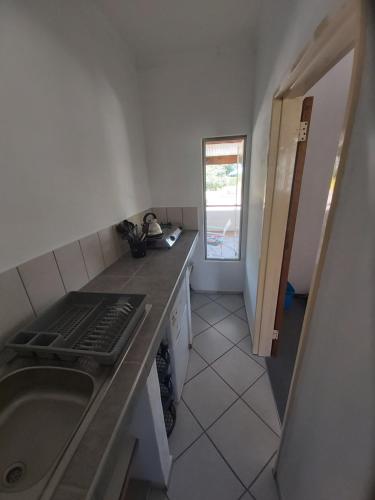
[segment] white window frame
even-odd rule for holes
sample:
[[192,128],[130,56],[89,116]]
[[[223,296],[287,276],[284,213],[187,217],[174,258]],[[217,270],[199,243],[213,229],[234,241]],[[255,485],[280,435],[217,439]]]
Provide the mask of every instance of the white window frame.
[[[205,261],[212,262],[237,262],[241,261],[242,255],[243,221],[243,216],[245,188],[246,168],[246,158],[247,136],[248,135],[241,134],[230,136],[212,137],[202,138],[202,156],[203,178],[203,199],[204,221],[204,247]],[[239,236],[239,243],[238,257],[234,258],[212,258],[207,256],[207,211],[206,188],[206,162],[205,145],[211,141],[223,142],[236,140],[236,139],[244,141],[243,151],[242,168],[241,191],[241,205],[222,205],[231,208],[240,207]],[[219,207],[221,205],[214,205]]]

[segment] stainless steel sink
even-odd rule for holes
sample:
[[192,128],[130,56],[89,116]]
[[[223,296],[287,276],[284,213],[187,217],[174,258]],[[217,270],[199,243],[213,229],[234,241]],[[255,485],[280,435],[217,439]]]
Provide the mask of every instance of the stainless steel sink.
[[94,383],[90,375],[76,370],[54,367],[31,367],[16,371],[0,380],[0,498],[17,498],[16,492],[27,491],[47,476],[77,429],[94,392]]

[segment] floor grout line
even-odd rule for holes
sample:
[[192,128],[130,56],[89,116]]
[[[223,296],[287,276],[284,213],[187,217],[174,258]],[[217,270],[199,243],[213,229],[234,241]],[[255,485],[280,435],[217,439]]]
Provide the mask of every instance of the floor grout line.
[[[263,371],[244,391],[240,393],[229,384],[217,370],[213,365],[219,359],[223,357],[236,347],[238,347],[238,343],[235,344],[224,353],[210,363],[207,361],[193,348],[198,355],[207,363],[207,366],[196,374],[190,379],[184,383],[184,385],[191,381],[205,370],[210,367],[221,380],[232,390],[261,421],[280,439],[280,434],[277,433],[263,418],[247,401],[243,399],[244,394],[260,380],[267,373],[267,368],[257,363],[263,370]],[[252,357],[248,355],[249,359],[255,362]],[[217,330],[219,334],[223,335],[218,330]],[[243,339],[238,342],[240,343]],[[188,404],[185,402],[186,406]]]
[[[208,321],[198,314],[197,315],[197,316],[208,324],[226,338],[237,346],[247,337],[250,337],[250,341],[252,345],[252,343],[250,331],[249,330],[249,334],[240,339],[238,342],[233,342],[233,340],[228,337],[223,333],[218,330],[215,326],[216,325],[225,319],[226,319],[232,315],[244,322],[247,326],[248,327],[249,327],[248,322],[243,319],[239,317],[235,314],[237,312],[245,306],[241,306],[240,308],[230,314],[226,316],[222,319],[212,324],[208,322]],[[239,349],[251,359],[264,369],[266,369],[266,367],[262,365],[259,361],[255,359],[250,355],[239,347]],[[197,334],[193,336],[193,339],[198,336],[202,333],[206,332],[209,328],[210,327],[208,327]],[[257,356],[254,353],[253,356]],[[195,314],[195,311],[191,311],[194,312]],[[264,359],[263,356],[262,359]]]
[[[186,402],[184,401],[189,410],[192,415],[197,421],[203,430],[203,433],[194,441],[197,442],[204,434],[210,442],[214,447],[224,462],[227,466],[232,472],[236,478],[245,489],[242,495],[246,492],[248,488],[242,481],[223,455],[207,432],[221,417],[227,410],[235,404],[240,398],[238,398],[205,430],[204,428]],[[191,445],[187,448],[189,448],[193,445]],[[185,451],[182,453],[185,453],[186,449]]]
[[242,398],[245,394],[247,392],[264,376],[265,372],[263,372],[253,381],[247,389],[240,394],[240,398],[242,399]]
[[[233,296],[242,296],[243,299],[243,293],[239,293],[227,294],[225,293],[221,294],[217,294],[219,295],[216,299],[212,299],[208,296],[209,294],[204,292],[200,293],[201,292],[195,292],[191,290],[190,291],[190,295],[203,295],[210,301],[216,303],[221,306],[225,308],[226,310],[230,310],[229,309],[217,301],[219,300],[224,296],[232,295]],[[239,308],[232,312],[236,312],[238,311],[242,308],[246,306],[244,300],[243,303]],[[197,309],[198,309],[205,306],[205,305],[209,304],[209,302],[196,308]]]
[[[221,358],[223,357],[236,347],[236,345],[234,345],[224,353],[214,360],[213,362],[209,363],[201,356],[203,360],[207,363],[206,367],[196,374],[190,379],[184,383],[184,386],[208,368],[211,368],[218,377],[237,395],[239,399],[240,399],[250,408],[251,408],[254,413],[269,427],[270,427],[258,414],[247,402],[242,399],[242,396],[252,387],[257,383],[260,378],[264,376],[267,371],[263,366],[263,372],[254,380],[250,384],[244,391],[240,393],[229,384],[217,370],[213,365]],[[186,405],[188,404],[184,401]]]
[[[258,356],[254,354],[253,355],[249,355],[249,354],[239,347],[239,343],[241,343],[243,339],[238,343],[235,345],[245,354],[251,359],[255,362],[261,367],[266,370],[267,370],[267,366],[262,365],[259,360],[258,362],[257,359],[254,359],[253,356]],[[263,359],[265,358],[259,357]]]
[[277,453],[277,449],[271,456],[263,467],[250,484],[247,489],[247,491],[251,494],[250,490],[254,485],[264,471],[271,462],[276,455]]
[[200,332],[196,333],[198,334],[193,335],[193,341],[194,343],[194,338],[197,337],[211,328],[213,328],[213,326],[209,325],[209,326]]
[[[239,345],[247,336],[244,337],[237,342],[234,342],[214,326],[232,315],[248,324],[248,322],[235,314],[245,306],[243,305],[220,320],[214,323],[210,323],[204,318],[197,313],[197,310],[210,303],[206,303],[193,311],[201,319],[207,323],[209,327],[203,330],[193,337],[193,344],[192,348],[196,354],[206,363],[206,366],[200,370],[192,377],[184,382],[184,386],[200,375],[209,368],[227,385],[237,398],[210,424],[205,429],[195,414],[182,396],[181,399],[188,411],[200,428],[200,433],[179,455],[173,458],[173,465],[205,435],[211,444],[242,486],[244,490],[238,500],[240,500],[247,492],[253,500],[257,500],[250,490],[270,463],[278,451],[276,449],[248,486],[242,481],[210,436],[209,432],[220,419],[240,400],[276,437],[280,439],[280,435],[271,427],[243,397],[266,373],[268,374],[267,366],[264,366],[249,354],[241,349]],[[234,349],[236,347],[263,370],[261,374],[242,392],[237,392],[221,375],[214,367],[214,363]],[[194,348],[194,339],[211,328],[214,328],[217,332],[233,344],[230,348],[210,363]],[[208,300],[215,303],[220,297],[212,299],[205,294]],[[227,310],[222,304],[218,303],[223,309]],[[250,343],[252,341],[250,333]]]
[[[230,385],[230,383],[226,381],[224,377],[219,373],[215,367],[210,365],[211,369],[218,375],[221,380],[226,383],[231,390],[240,398],[241,398],[243,394],[249,390],[263,374],[263,373],[259,376],[258,376],[256,380],[251,383],[242,393],[240,393]],[[233,349],[232,347],[228,352]]]
[[[210,301],[212,302],[223,308],[223,309],[231,314],[235,315],[238,319],[240,319],[245,322],[247,322],[242,318],[236,315],[240,310],[244,308],[244,304],[234,310],[231,310],[227,307],[216,301]],[[194,309],[192,309],[192,312],[194,312],[198,311],[203,308],[209,305],[210,305],[210,303],[206,303]]]
[[190,382],[192,380],[206,369],[209,365],[206,366],[198,371],[198,372],[191,377],[192,378],[186,379],[186,380],[183,385],[184,386]]
[[205,434],[211,429],[231,407],[240,400],[252,411],[255,415],[276,437],[280,439],[280,435],[272,428],[254,408],[246,401],[242,397],[245,393],[259,381],[265,374],[266,370],[256,378],[244,392],[240,394],[230,386],[216,370],[210,364],[204,369],[211,368],[218,377],[234,392],[237,397],[212,423],[205,429],[193,412],[186,401],[182,398],[186,406],[195,419],[204,431]]
[[[252,498],[256,500],[252,493],[251,493],[250,489],[255,483],[275,456],[277,452],[277,450],[272,453],[271,457],[267,460],[265,464],[258,473],[248,486],[241,480],[231,465],[224,456],[211,437],[208,432],[215,424],[235,403],[242,398],[237,398],[213,423],[208,426],[206,431],[198,419],[188,405],[183,399],[183,401],[188,410],[201,429],[202,432],[176,457],[173,457],[172,467],[189,449],[191,449],[195,443],[205,435],[220,456],[224,462],[232,472],[236,478],[245,489],[239,498],[241,498],[246,492],[249,493]],[[172,475],[172,471],[171,469],[170,478]]]
[[241,399],[252,412],[269,428],[273,433],[274,434],[280,439],[281,436],[270,426],[256,410],[245,400],[241,397],[240,397]]
[[[223,317],[219,320],[214,322],[215,323],[211,323],[206,319],[201,316],[195,311],[193,312],[201,319],[207,323],[212,327],[232,315],[232,313],[228,313],[227,315]],[[227,309],[226,311],[228,312]]]
[[246,490],[242,493],[244,494],[247,490],[247,488],[246,486],[229,463],[225,458],[210,436],[209,437],[208,433],[205,433],[205,434],[220,456],[228,467],[229,468],[240,483],[245,489]]

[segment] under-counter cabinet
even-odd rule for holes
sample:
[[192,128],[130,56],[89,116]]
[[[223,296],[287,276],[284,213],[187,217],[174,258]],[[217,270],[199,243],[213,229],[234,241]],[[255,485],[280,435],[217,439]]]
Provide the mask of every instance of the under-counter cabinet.
[[129,432],[138,439],[138,443],[132,466],[132,476],[138,479],[145,480],[162,487],[167,485],[169,477],[172,460],[169,450],[168,440],[165,428],[163,411],[160,393],[158,376],[155,362],[154,362],[147,380],[146,384],[139,397],[133,414]]
[[189,357],[189,352],[191,341],[191,321],[190,298],[190,285],[189,281],[190,271],[189,267],[185,274],[170,313],[169,322],[167,326],[167,338],[170,350],[171,360],[172,379],[175,401],[180,400],[187,372]]
[[[167,486],[172,462],[165,426],[157,369],[154,361],[144,389],[138,398],[133,415],[129,431],[138,441],[137,448],[133,459],[131,477],[140,479],[162,487]],[[175,402],[180,400],[188,366],[191,330],[189,280],[190,268],[184,275],[167,319],[164,338],[168,341],[171,361],[171,373]]]
[[[126,433],[123,437],[125,441],[131,437],[137,442],[131,462],[130,476],[162,488],[167,486],[171,468],[172,462],[165,425],[157,368],[154,360],[144,388],[137,398],[130,424],[126,428]],[[191,331],[190,288],[189,279],[190,269],[188,268],[182,279],[174,301],[166,320],[164,339],[168,342],[171,361],[171,373],[175,402],[180,400],[188,366]],[[108,488],[103,497],[107,499],[111,498],[128,499],[125,487],[119,495],[121,475],[119,470],[118,481],[112,481],[112,487],[117,482],[117,488]],[[118,456],[117,464],[122,461],[120,452]],[[124,485],[124,473],[121,479]],[[116,495],[114,489],[117,489]]]

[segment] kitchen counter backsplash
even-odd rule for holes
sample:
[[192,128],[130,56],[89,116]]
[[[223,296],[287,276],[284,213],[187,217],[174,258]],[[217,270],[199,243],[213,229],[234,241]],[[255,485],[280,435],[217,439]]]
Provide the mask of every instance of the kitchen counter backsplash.
[[[128,243],[120,239],[113,224],[92,234],[35,258],[14,268],[0,274],[0,348],[8,337],[31,321],[68,292],[78,290],[129,251]],[[155,207],[128,218],[135,224],[141,224],[144,214],[150,211],[154,212],[161,223],[170,223],[194,230],[198,228],[197,207]]]

